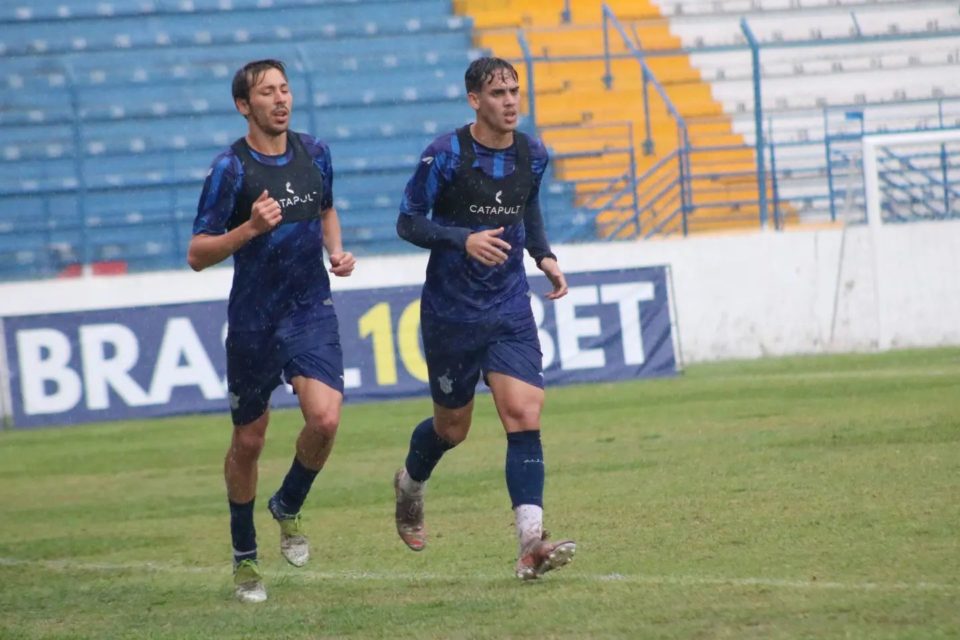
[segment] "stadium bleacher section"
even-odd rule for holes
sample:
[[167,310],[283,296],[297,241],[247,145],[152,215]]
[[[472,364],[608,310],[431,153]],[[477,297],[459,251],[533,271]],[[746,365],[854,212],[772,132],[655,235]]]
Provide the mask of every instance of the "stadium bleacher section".
[[[740,21],[745,20],[760,43],[761,118],[765,129],[764,157],[775,155],[777,172],[766,174],[766,197],[777,199],[781,215],[793,221],[820,221],[833,216],[824,141],[824,109],[852,107],[871,132],[905,126],[957,126],[942,116],[943,98],[960,96],[955,70],[960,42],[960,19],[956,3],[937,0],[612,0],[606,5],[641,55],[632,57],[614,28],[604,29],[603,3],[580,0],[536,2],[532,0],[457,0],[462,12],[474,18],[478,44],[533,63],[537,80],[537,121],[550,124],[633,122],[638,195],[621,193],[619,205],[635,197],[641,211],[623,214],[648,218],[645,230],[625,228],[619,213],[601,211],[599,220],[612,213],[609,228],[643,236],[651,229],[676,233],[680,227],[658,225],[656,216],[665,204],[676,213],[683,198],[690,215],[684,230],[758,225],[758,194],[756,118],[752,53]],[[574,146],[557,140],[557,148],[580,153],[560,165],[560,174],[577,180],[587,171],[594,172],[581,194],[590,198],[600,188],[595,171],[603,162],[584,159],[589,151],[603,155],[606,141],[581,140]],[[683,117],[690,143],[689,151],[681,150],[675,121],[649,86],[652,139],[647,137],[639,58],[643,59]],[[625,161],[605,154],[610,180],[618,178]],[[611,86],[604,86],[604,43],[611,51]],[[524,53],[514,32],[521,28],[529,50]],[[877,107],[902,104],[902,116]],[[910,123],[918,108],[927,115]],[[640,152],[652,141],[653,154]],[[557,133],[544,132],[548,145]],[[690,184],[688,195],[679,185]]]
[[[230,99],[230,80],[235,69],[247,60],[275,56],[287,61],[295,103],[293,128],[310,131],[330,144],[336,168],[335,203],[342,215],[345,241],[355,253],[390,252],[408,248],[395,235],[394,224],[402,188],[422,148],[436,135],[473,117],[464,99],[463,70],[480,52],[471,46],[471,20],[452,14],[449,2],[434,0],[357,2],[349,0],[277,0],[194,2],[32,2],[0,8],[0,84],[6,88],[0,107],[0,279],[75,273],[77,263],[114,262],[135,270],[182,267],[199,190],[212,158],[244,132],[243,124]],[[548,204],[558,211],[569,207],[571,190],[558,183],[545,186]]]
[[[199,190],[211,159],[244,130],[228,93],[233,69],[249,59],[278,56],[288,62],[295,103],[293,127],[314,133],[331,144],[336,172],[336,205],[343,215],[345,241],[359,254],[406,250],[392,230],[400,193],[420,150],[433,136],[471,119],[463,97],[462,72],[469,60],[489,51],[517,62],[524,85],[531,66],[536,99],[535,124],[556,158],[543,197],[548,226],[554,241],[643,236],[757,226],[761,191],[793,222],[836,218],[836,196],[857,204],[856,184],[832,179],[831,167],[856,164],[856,154],[841,146],[834,160],[829,139],[843,133],[960,126],[960,85],[954,72],[960,60],[960,17],[955,3],[942,0],[609,0],[243,0],[17,1],[0,6],[0,183],[0,279],[76,273],[78,263],[114,264],[134,270],[181,267]],[[761,113],[754,98],[754,70],[743,21],[760,43]],[[758,112],[764,124],[764,156],[775,162],[760,191],[756,153]]]

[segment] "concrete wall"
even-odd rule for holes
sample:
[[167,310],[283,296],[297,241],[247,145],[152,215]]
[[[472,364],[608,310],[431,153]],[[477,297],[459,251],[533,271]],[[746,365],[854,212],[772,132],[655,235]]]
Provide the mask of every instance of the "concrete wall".
[[[762,232],[633,243],[596,244],[555,247],[563,268],[569,272],[664,264],[672,265],[679,334],[685,362],[777,355],[876,350],[902,347],[960,345],[960,221],[838,229]],[[0,285],[0,317],[36,313],[226,299],[233,271],[220,268],[197,274],[188,270],[135,276],[102,277]],[[361,258],[354,277],[334,281],[334,290],[420,283],[426,263],[426,253],[407,256]]]

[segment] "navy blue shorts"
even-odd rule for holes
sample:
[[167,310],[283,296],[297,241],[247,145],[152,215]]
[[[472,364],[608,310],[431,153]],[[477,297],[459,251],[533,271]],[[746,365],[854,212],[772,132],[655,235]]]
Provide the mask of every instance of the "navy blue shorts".
[[467,323],[438,318],[427,312],[421,313],[421,330],[432,398],[439,405],[451,409],[465,406],[473,399],[480,374],[501,373],[543,389],[542,356],[536,324],[531,310],[527,308],[520,312],[494,317],[487,321]]
[[268,409],[271,394],[284,380],[288,381],[297,376],[315,379],[343,393],[343,358],[336,317],[332,315],[319,322],[281,327],[275,330],[257,331],[228,331],[226,343],[227,365],[227,379],[231,414],[234,425],[243,425],[255,421]]

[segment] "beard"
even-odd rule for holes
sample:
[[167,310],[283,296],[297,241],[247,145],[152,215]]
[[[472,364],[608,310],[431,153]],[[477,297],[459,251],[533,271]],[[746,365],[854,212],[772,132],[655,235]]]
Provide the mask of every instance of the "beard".
[[277,136],[281,135],[287,131],[289,127],[289,111],[288,114],[288,119],[283,125],[277,125],[272,122],[272,114],[269,113],[265,114],[253,113],[252,118],[256,126],[265,133],[271,136]]

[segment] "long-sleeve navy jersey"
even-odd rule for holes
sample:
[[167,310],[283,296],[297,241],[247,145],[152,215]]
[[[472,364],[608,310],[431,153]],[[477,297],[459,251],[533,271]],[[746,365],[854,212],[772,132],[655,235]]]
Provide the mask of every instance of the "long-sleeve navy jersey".
[[[445,190],[452,187],[460,168],[461,151],[457,131],[437,137],[424,151],[403,195],[397,226],[400,236],[416,245],[432,250],[422,300],[425,310],[441,317],[469,321],[481,319],[494,312],[507,312],[528,304],[528,288],[521,254],[525,248],[535,259],[550,253],[539,205],[539,188],[548,163],[548,153],[539,141],[517,131],[514,136],[525,136],[530,166],[531,184],[521,219],[505,226],[501,238],[511,245],[507,262],[491,268],[466,255],[465,248],[466,239],[471,233],[500,226],[483,221],[481,216],[467,216],[472,222],[464,223],[464,216],[438,211],[436,207]],[[492,149],[472,140],[475,159],[472,166],[496,181],[511,176],[516,170],[518,141],[506,149]]]

